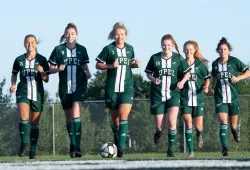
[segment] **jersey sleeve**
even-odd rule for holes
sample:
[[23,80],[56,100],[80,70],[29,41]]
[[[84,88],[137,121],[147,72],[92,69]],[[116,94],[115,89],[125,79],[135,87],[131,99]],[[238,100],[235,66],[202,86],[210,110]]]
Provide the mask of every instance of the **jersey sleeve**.
[[153,74],[154,72],[154,60],[152,55],[146,67],[145,72],[148,73]]
[[13,65],[12,72],[14,74],[18,74],[18,73],[20,70],[20,64],[18,63],[18,59],[16,58]]
[[242,62],[237,58],[235,58],[235,62],[237,70],[238,71],[243,73],[247,70],[249,70],[249,68]]
[[107,61],[107,59],[109,55],[109,51],[107,47],[104,47],[100,54],[97,56],[96,61],[103,63],[106,63]]
[[84,49],[83,56],[84,54],[83,59],[83,64],[88,63],[89,63],[89,57],[87,51],[87,49],[85,47]]
[[202,62],[201,65],[201,72],[204,79],[208,79],[212,76],[211,75],[209,71],[207,66]]
[[55,66],[59,64],[59,60],[57,59],[59,59],[59,55],[56,48],[54,48],[54,50],[52,52],[48,61],[51,65]]

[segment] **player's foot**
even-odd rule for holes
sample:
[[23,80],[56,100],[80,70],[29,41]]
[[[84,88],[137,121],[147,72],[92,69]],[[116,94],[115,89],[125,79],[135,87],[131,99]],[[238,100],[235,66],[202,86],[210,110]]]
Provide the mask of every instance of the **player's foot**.
[[36,152],[30,151],[30,154],[29,159],[36,159]]
[[167,153],[167,157],[174,157],[173,151],[172,150],[168,150]]
[[156,131],[154,135],[154,143],[157,144],[159,143],[161,135],[162,135],[162,131]]
[[188,156],[186,157],[190,158],[193,158],[194,156],[194,152],[189,152]]
[[80,148],[76,148],[75,153],[75,157],[78,158],[82,157],[82,153]]
[[228,151],[227,147],[223,147],[222,154],[224,156],[228,156]]
[[117,152],[118,150],[117,155],[117,157],[123,157],[123,152],[122,148],[118,145]]
[[240,134],[238,130],[236,129],[231,129],[231,131],[233,135],[234,139],[236,142],[240,142]]
[[26,147],[27,144],[25,143],[21,143],[18,154],[20,156],[18,157],[23,157],[25,155]]
[[202,136],[198,136],[200,137],[197,137],[197,146],[198,148],[202,148],[203,146],[203,140]]
[[69,154],[71,158],[75,158],[76,156],[76,152],[75,145],[72,145],[71,143],[70,148]]

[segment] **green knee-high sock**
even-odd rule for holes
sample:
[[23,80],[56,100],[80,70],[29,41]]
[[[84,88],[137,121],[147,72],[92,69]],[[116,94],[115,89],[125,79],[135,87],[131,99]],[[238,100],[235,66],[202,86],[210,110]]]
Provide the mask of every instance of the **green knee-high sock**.
[[128,124],[127,120],[120,120],[119,123],[119,145],[123,150],[124,148],[124,147],[126,139],[128,128]]
[[221,124],[220,127],[220,136],[222,147],[227,147],[227,131],[228,125],[226,124]]
[[192,128],[190,129],[186,129],[186,133],[185,131],[187,145],[189,149],[189,153],[193,152],[193,139]]
[[74,127],[73,123],[66,122],[67,129],[70,139],[70,141],[71,145],[75,145],[75,138]]
[[19,123],[19,130],[21,139],[21,143],[22,143],[26,144],[27,142],[27,136],[29,125],[28,123],[30,122],[27,120],[20,120]]
[[116,146],[119,144],[119,128],[115,126],[117,125],[112,124],[111,126],[114,136],[114,142]]
[[169,130],[168,133],[168,143],[169,141],[168,147],[168,151],[173,150],[175,140],[177,132],[177,130]]
[[30,146],[31,144],[30,148],[30,152],[31,151],[35,152],[36,150],[38,140],[39,136],[39,125],[37,124],[31,124],[30,139]]
[[80,117],[76,117],[78,118],[73,118],[74,130],[75,134],[75,138],[76,148],[79,149],[80,149],[81,137],[82,129],[81,125],[81,121]]
[[203,129],[200,130],[202,131],[200,131],[196,129],[196,136],[197,138],[202,136]]

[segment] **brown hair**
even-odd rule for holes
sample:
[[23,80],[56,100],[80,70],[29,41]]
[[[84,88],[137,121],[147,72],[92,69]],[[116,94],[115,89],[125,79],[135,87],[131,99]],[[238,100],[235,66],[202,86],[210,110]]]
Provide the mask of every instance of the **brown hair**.
[[183,59],[183,58],[180,53],[178,47],[177,43],[176,42],[171,34],[167,34],[163,36],[161,40],[161,44],[164,40],[171,40],[174,45],[175,48],[179,55],[181,60]]
[[123,22],[119,21],[121,22],[114,23],[116,24],[114,25],[112,30],[109,34],[108,36],[108,40],[114,40],[115,32],[117,29],[121,29],[125,30],[126,35],[127,35],[127,31],[128,32]]
[[221,45],[226,45],[228,47],[229,51],[232,51],[232,47],[230,43],[229,43],[225,37],[222,37],[222,38],[218,44],[216,50],[217,53],[219,53],[219,49]]
[[199,60],[203,62],[207,65],[208,64],[208,60],[203,57],[200,51],[200,50],[199,46],[197,42],[193,40],[188,40],[190,41],[186,41],[183,46],[184,51],[185,53],[186,46],[190,44],[193,45],[195,50],[196,50],[194,54],[194,58]]
[[77,35],[78,33],[78,31],[76,25],[73,23],[69,23],[66,27],[63,35],[61,36],[60,40],[60,44],[64,43],[65,41],[65,34],[67,30],[71,28],[75,29]]

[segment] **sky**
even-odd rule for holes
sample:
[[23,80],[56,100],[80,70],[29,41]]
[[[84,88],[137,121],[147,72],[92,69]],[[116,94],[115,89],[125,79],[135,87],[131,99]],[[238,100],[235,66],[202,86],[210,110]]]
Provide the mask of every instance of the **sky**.
[[[16,57],[25,53],[25,49],[23,45],[24,37],[28,34],[34,34],[41,42],[38,46],[38,52],[48,59],[55,46],[59,45],[59,39],[68,23],[75,23],[79,31],[78,43],[86,47],[90,58],[90,62],[89,67],[92,75],[97,71],[95,68],[95,59],[102,49],[111,42],[107,40],[108,35],[115,23],[119,21],[123,21],[128,30],[127,43],[131,44],[134,48],[135,54],[135,58],[141,61],[141,68],[137,69],[133,69],[133,73],[141,73],[146,80],[144,71],[147,63],[151,55],[162,50],[160,42],[162,36],[166,34],[172,34],[178,45],[183,57],[183,44],[189,40],[194,40],[198,42],[201,51],[204,57],[210,61],[210,65],[218,56],[215,50],[218,43],[222,37],[226,37],[233,47],[231,55],[237,57],[247,65],[250,60],[250,50],[249,46],[250,32],[250,24],[249,20],[250,14],[250,0],[179,0],[156,0],[152,1],[140,0],[128,0],[124,1],[110,0],[91,0],[87,1],[81,0],[70,1],[62,0],[44,0],[40,1],[28,0],[2,0],[0,14],[1,23],[0,30],[0,44],[1,54],[0,81],[6,78],[6,83],[4,93],[7,93],[11,83],[11,74],[13,63]],[[58,88],[58,74],[50,75],[50,81],[43,86],[47,89],[53,99]]]

